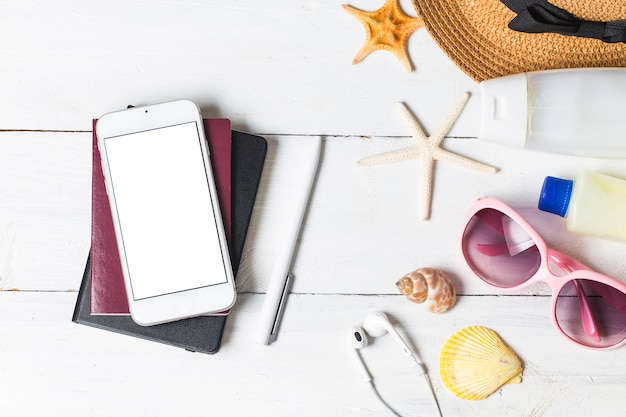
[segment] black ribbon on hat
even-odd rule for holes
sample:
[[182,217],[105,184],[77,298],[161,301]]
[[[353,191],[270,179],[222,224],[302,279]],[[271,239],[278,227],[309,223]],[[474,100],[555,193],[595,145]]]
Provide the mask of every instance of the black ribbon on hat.
[[626,20],[620,20],[608,22],[581,20],[565,10],[557,7],[545,0],[501,0],[507,7],[518,14],[508,25],[510,29],[521,32],[530,33],[556,33],[568,36],[573,36],[598,39],[608,43],[626,42]]

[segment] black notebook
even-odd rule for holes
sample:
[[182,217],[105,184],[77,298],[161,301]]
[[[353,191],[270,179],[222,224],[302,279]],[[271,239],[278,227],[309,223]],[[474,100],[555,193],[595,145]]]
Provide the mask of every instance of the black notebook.
[[[220,345],[227,316],[203,316],[147,327],[137,325],[130,316],[118,315],[90,315],[90,268],[88,259],[80,288],[72,321],[81,324],[183,348],[191,351],[211,354],[217,352]],[[267,143],[264,138],[242,132],[232,131],[231,180],[232,227],[232,241],[231,262],[234,270],[238,271],[246,236],[267,151]]]

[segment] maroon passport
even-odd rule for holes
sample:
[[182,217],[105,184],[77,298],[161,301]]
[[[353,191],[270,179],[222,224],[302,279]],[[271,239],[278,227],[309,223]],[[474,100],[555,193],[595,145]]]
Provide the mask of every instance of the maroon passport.
[[[90,273],[91,285],[91,315],[130,315],[111,211],[105,185],[98,147],[94,119],[93,124],[93,161],[92,184],[92,217]],[[231,158],[231,125],[229,119],[204,119],[205,134],[209,144],[211,162],[214,174],[219,201],[229,248],[232,252]],[[227,311],[214,315],[226,315]]]

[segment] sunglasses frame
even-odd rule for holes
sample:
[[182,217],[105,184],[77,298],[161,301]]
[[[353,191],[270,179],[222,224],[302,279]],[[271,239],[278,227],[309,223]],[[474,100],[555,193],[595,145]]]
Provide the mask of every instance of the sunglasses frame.
[[[562,253],[548,247],[544,240],[532,226],[519,214],[506,204],[495,198],[489,197],[476,200],[470,208],[463,224],[463,228],[460,238],[461,251],[466,264],[479,279],[486,285],[495,290],[508,293],[513,293],[539,282],[543,282],[549,285],[551,289],[551,320],[553,325],[561,335],[571,342],[583,347],[594,350],[610,350],[615,349],[626,344],[626,338],[612,346],[591,346],[576,340],[566,334],[559,324],[556,317],[556,307],[560,291],[568,282],[583,279],[598,282],[614,288],[626,294],[626,284],[609,276],[594,271],[585,265]],[[475,215],[485,209],[497,210],[518,223],[533,240],[541,256],[540,265],[533,275],[518,285],[507,287],[496,286],[487,282],[475,268],[471,259],[464,249],[464,238],[470,222]],[[564,274],[558,275],[551,271],[550,263],[562,270]]]

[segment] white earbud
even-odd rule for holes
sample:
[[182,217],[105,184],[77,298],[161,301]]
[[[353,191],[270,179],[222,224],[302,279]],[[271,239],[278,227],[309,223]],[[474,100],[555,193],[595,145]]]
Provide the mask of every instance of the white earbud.
[[348,335],[350,345],[356,358],[359,369],[362,377],[370,386],[379,400],[392,415],[399,416],[399,414],[392,408],[386,402],[379,394],[372,378],[361,356],[359,350],[369,344],[368,336],[377,337],[389,333],[407,356],[413,359],[420,369],[420,374],[424,376],[430,388],[431,394],[440,416],[442,415],[435,393],[425,368],[417,356],[399,334],[390,322],[385,313],[379,311],[371,314],[365,318],[363,328],[359,327],[352,327]]
[[360,349],[368,345],[368,340],[367,336],[365,332],[362,328],[358,327],[352,327],[348,336],[348,341],[356,359],[357,365],[364,381],[368,382],[372,381],[372,377],[367,368],[360,355],[359,350]]
[[368,334],[374,337],[382,336],[386,333],[389,333],[407,356],[411,358],[421,367],[423,367],[416,355],[396,330],[389,320],[385,313],[379,311],[370,314],[365,318],[363,326]]

